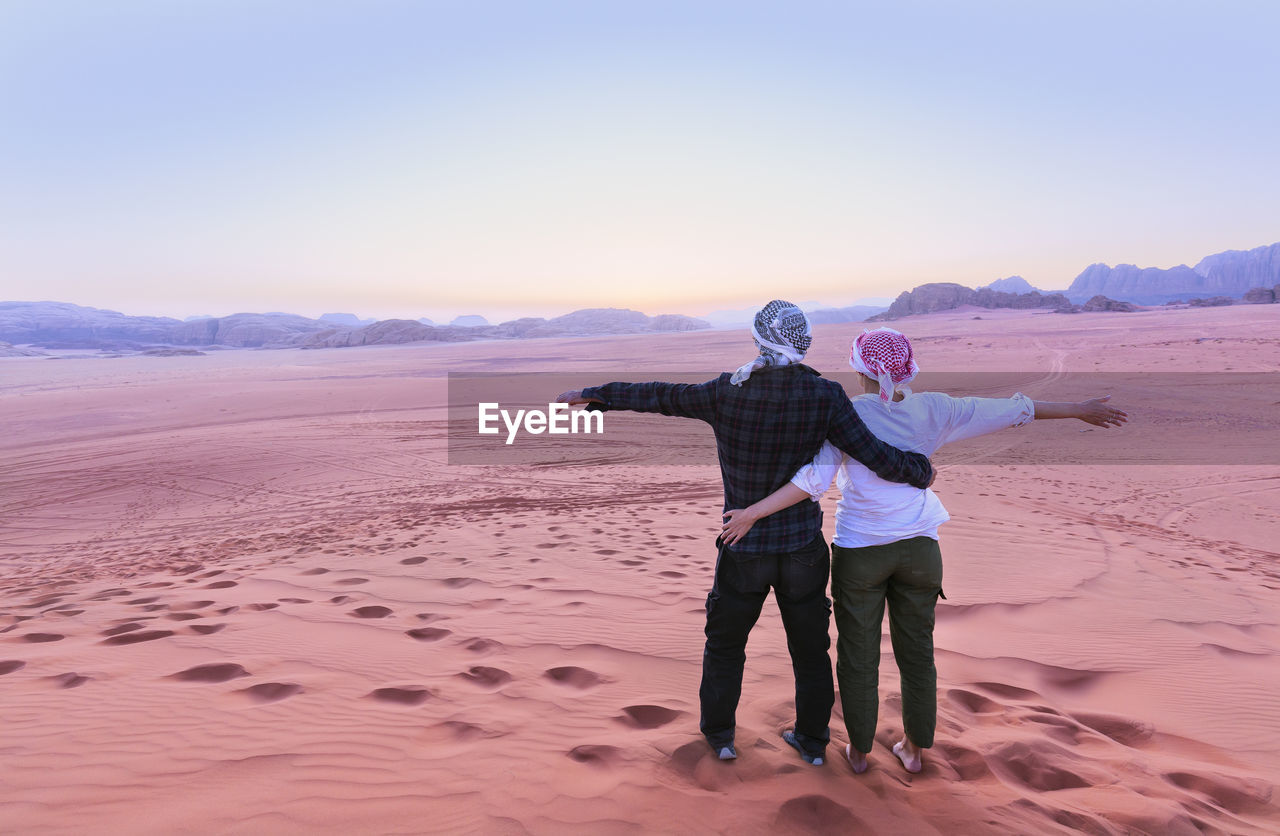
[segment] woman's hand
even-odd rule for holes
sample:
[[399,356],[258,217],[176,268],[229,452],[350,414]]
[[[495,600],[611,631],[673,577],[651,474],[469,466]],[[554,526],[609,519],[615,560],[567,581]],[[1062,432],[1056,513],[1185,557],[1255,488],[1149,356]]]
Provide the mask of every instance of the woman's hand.
[[720,538],[723,543],[730,545],[734,544],[747,534],[759,517],[749,509],[733,509],[724,513],[724,521]]
[[1119,427],[1127,421],[1127,413],[1107,404],[1112,396],[1108,395],[1101,397],[1083,401],[1076,404],[1076,418],[1087,423],[1100,427],[1107,428],[1112,425]]

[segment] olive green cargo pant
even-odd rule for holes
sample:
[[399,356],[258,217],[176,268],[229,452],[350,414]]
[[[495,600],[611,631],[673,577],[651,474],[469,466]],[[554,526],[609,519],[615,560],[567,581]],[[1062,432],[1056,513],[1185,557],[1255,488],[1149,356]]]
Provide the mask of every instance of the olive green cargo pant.
[[888,603],[891,641],[900,674],[904,728],[911,741],[921,747],[933,746],[937,703],[933,640],[936,600],[942,593],[942,561],[937,541],[924,536],[883,545],[858,548],[832,547],[832,595],[838,634],[836,671],[844,720],[851,743],[861,753],[871,752],[877,719],[879,666],[883,617]]

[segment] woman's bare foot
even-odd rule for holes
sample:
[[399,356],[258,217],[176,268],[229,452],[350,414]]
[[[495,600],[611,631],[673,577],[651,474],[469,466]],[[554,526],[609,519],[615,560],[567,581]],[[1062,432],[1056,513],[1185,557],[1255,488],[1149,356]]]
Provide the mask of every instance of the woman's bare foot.
[[919,773],[922,769],[922,759],[921,750],[904,737],[902,741],[895,744],[892,748],[893,753],[902,763],[905,769],[910,773]]
[[853,750],[851,744],[846,744],[845,751],[845,756],[855,774],[862,774],[867,770],[869,765],[866,754]]

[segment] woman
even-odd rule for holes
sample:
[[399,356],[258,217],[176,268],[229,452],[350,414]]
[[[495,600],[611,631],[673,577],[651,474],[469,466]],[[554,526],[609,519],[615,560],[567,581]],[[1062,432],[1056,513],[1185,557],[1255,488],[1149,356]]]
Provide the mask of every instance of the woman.
[[[936,600],[942,593],[942,562],[937,540],[939,526],[951,518],[933,491],[886,482],[827,443],[811,462],[775,493],[745,509],[727,511],[721,539],[732,545],[760,519],[807,498],[818,501],[836,476],[841,490],[832,551],[832,589],[838,633],[837,674],[845,723],[851,741],[844,753],[855,773],[865,772],[876,725],[881,626],[887,603],[892,645],[900,672],[905,734],[892,750],[909,773],[922,770],[922,750],[932,746],[936,721],[936,670],[933,657],[933,634]],[[1106,404],[1110,396],[1074,403],[1034,402],[1020,393],[1008,399],[956,398],[940,393],[912,393],[906,385],[918,372],[909,339],[898,331],[882,328],[862,333],[852,347],[850,364],[860,374],[865,395],[853,398],[854,409],[878,438],[901,449],[932,455],[941,445],[1042,419],[1074,418],[1102,428],[1124,424],[1128,414]]]

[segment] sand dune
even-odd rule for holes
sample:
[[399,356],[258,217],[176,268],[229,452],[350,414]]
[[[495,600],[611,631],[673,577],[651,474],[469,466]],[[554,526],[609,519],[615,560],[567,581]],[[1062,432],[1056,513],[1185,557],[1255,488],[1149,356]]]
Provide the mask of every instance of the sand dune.
[[[989,441],[994,451],[1031,440],[1024,464],[947,464],[936,486],[955,519],[943,529],[947,598],[938,614],[940,733],[922,774],[907,775],[887,750],[901,730],[897,682],[886,637],[880,730],[869,773],[855,777],[835,754],[824,768],[806,767],[777,736],[791,718],[791,672],[776,606],[769,602],[750,644],[735,764],[715,761],[696,730],[703,605],[711,574],[720,499],[718,470],[604,456],[590,464],[448,465],[446,371],[652,372],[734,368],[751,352],[740,331],[522,342],[518,358],[503,343],[220,353],[199,357],[0,360],[0,693],[6,710],[0,757],[0,832],[407,833],[873,832],[884,833],[1274,833],[1280,826],[1280,666],[1280,555],[1275,548],[1280,472],[1273,461],[1224,467],[1105,465],[1144,429],[1144,415],[1096,440],[1099,465],[1035,464],[1035,443],[1080,428],[1042,423]],[[1278,370],[1275,305],[1167,312],[1057,316],[1019,311],[941,314],[902,320],[926,368],[1041,372]],[[811,360],[821,371],[839,371],[856,324],[819,326]],[[845,744],[837,706],[833,740]]]

